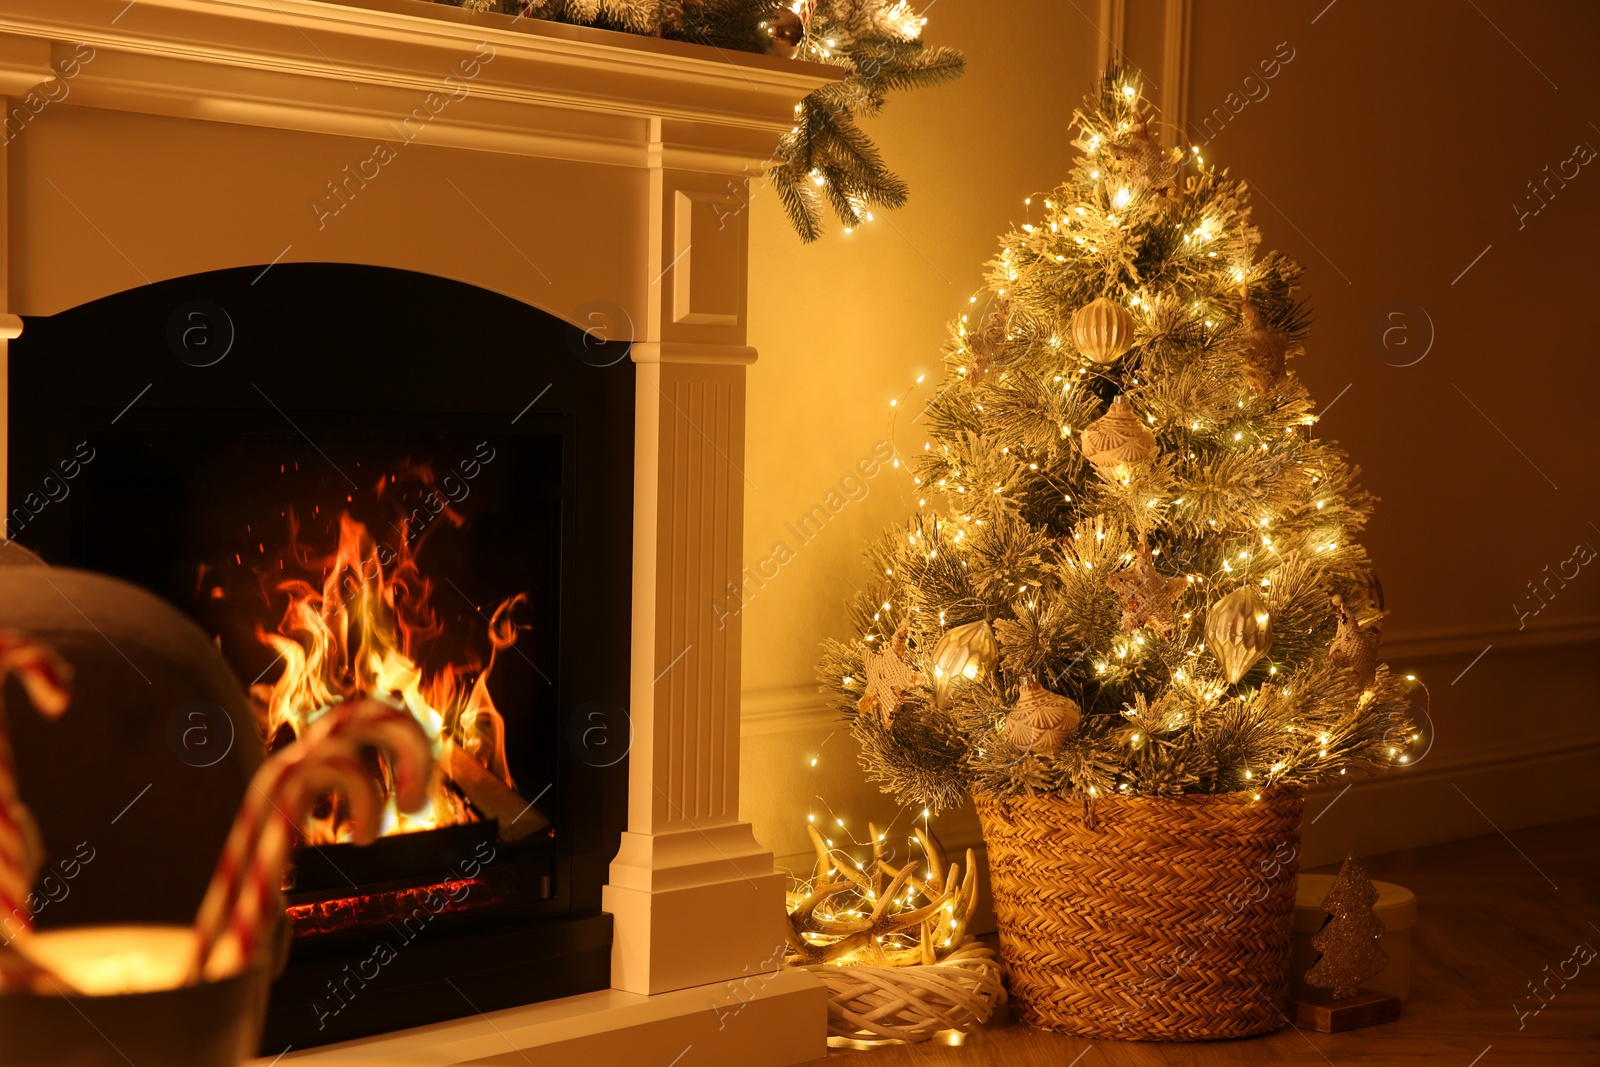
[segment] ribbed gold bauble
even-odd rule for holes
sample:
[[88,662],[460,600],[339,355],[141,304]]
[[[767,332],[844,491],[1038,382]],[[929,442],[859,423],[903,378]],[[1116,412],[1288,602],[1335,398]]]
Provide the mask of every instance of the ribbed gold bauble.
[[1100,297],[1074,312],[1071,327],[1074,342],[1081,352],[1096,363],[1107,364],[1119,358],[1133,346],[1134,320],[1132,314],[1120,303],[1107,297]]

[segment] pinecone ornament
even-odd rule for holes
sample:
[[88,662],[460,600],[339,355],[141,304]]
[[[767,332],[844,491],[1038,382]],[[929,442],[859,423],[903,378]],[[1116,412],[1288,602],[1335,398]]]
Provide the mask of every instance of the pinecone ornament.
[[1058,750],[1066,737],[1076,732],[1082,712],[1075,701],[1045,689],[1030,673],[1022,679],[1015,705],[1006,715],[1004,729],[1007,740],[1015,746],[1037,754],[1048,755]]
[[1003,300],[989,316],[982,331],[968,337],[971,354],[967,376],[968,382],[975,384],[987,375],[1009,340],[1008,304]]
[[1258,396],[1269,397],[1274,387],[1283,376],[1291,340],[1287,332],[1268,329],[1257,307],[1246,293],[1241,309],[1239,350],[1246,364],[1253,387]]
[[1336,594],[1331,598],[1338,614],[1338,630],[1329,652],[1330,664],[1348,672],[1362,690],[1370,688],[1375,680],[1381,634],[1381,619],[1363,628],[1340,596]]

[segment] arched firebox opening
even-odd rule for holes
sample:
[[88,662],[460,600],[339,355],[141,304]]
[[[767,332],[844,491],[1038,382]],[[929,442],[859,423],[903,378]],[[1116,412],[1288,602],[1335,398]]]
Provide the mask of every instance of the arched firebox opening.
[[[443,774],[422,818],[394,817],[391,834],[363,851],[339,841],[340,811],[327,810],[321,846],[301,853],[289,892],[292,952],[274,991],[264,1050],[277,1052],[608,986],[611,919],[600,912],[601,887],[625,822],[635,376],[626,341],[607,341],[522,302],[454,281],[390,268],[323,263],[262,265],[168,280],[27,322],[11,348],[7,535],[53,564],[107,573],[145,587],[185,611],[216,640],[257,707],[259,732],[238,744],[279,745],[331,700],[374,691],[405,704],[436,738]],[[113,892],[84,891],[40,918],[63,923],[187,919],[204,884],[155,893],[125,884]],[[237,797],[207,797],[206,767],[181,758],[147,769],[202,802],[237,803]],[[72,841],[84,803],[40,804],[66,825],[44,828]],[[169,715],[129,723],[105,707],[108,729],[167,731]],[[156,848],[135,861],[154,871],[164,859]],[[161,849],[194,848],[173,832]],[[60,753],[62,781],[70,778],[70,753]]]

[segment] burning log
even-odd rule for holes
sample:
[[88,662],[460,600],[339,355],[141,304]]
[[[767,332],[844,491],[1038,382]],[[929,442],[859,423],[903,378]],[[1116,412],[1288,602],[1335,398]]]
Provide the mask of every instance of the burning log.
[[[498,654],[515,643],[520,629],[513,615],[527,597],[520,593],[501,602],[488,618],[491,650],[486,666],[472,656],[442,663],[438,641],[446,628],[429,605],[431,583],[421,574],[412,538],[403,539],[398,549],[377,543],[364,524],[345,512],[340,514],[337,546],[326,555],[299,541],[299,525],[290,515],[290,541],[275,588],[289,600],[275,632],[260,628],[257,636],[275,652],[284,669],[275,681],[255,684],[250,691],[260,705],[270,752],[306,734],[326,708],[373,696],[409,712],[442,747],[442,774],[433,777],[426,806],[415,814],[387,808],[381,833],[390,837],[469,822],[468,801],[484,819],[498,819],[501,839],[510,843],[547,829],[550,823],[517,793],[505,759],[503,720],[488,687]],[[348,836],[348,814],[330,802],[306,828],[311,845],[337,844]],[[381,778],[384,769],[374,761],[373,772]]]
[[500,840],[509,843],[516,842],[548,828],[551,822],[535,807],[488,770],[469,754],[453,743],[446,743],[443,761],[446,773],[455,786],[463,793],[483,818],[498,820]]

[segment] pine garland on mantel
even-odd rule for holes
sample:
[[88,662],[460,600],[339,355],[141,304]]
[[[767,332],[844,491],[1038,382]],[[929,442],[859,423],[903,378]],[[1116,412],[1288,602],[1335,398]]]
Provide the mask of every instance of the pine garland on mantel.
[[889,169],[857,119],[879,113],[890,91],[933,86],[960,76],[965,62],[958,50],[925,46],[919,37],[926,21],[902,0],[434,0],[471,10],[491,11],[695,43],[726,50],[771,53],[842,67],[848,72],[841,81],[813,92],[796,107],[794,129],[783,137],[765,171],[798,234],[809,243],[824,231],[824,204],[831,209],[848,231],[872,219],[872,208],[900,208],[908,198],[907,184]]

